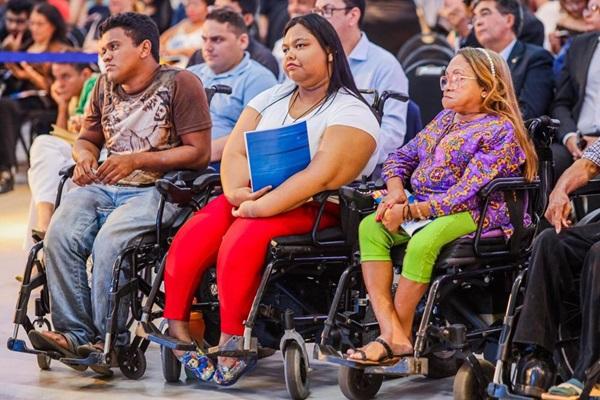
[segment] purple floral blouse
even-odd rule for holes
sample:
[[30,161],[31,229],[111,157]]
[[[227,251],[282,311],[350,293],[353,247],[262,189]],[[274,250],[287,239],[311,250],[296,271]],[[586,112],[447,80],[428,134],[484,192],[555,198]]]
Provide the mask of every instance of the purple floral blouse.
[[[489,114],[470,122],[454,121],[455,111],[443,110],[411,141],[388,156],[383,167],[383,177],[385,181],[393,177],[400,177],[405,185],[409,179],[413,194],[418,201],[430,201],[431,216],[440,216],[469,211],[475,223],[479,223],[481,200],[477,194],[480,189],[496,177],[521,176],[526,155],[518,143],[512,123],[504,117]],[[506,205],[500,193],[490,203],[484,222],[484,233],[500,227],[507,238],[513,233]]]

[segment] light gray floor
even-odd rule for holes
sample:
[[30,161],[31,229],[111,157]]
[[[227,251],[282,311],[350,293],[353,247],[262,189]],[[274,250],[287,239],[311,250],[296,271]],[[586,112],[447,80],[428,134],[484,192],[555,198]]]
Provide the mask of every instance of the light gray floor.
[[[19,287],[15,277],[23,272],[26,256],[22,243],[25,232],[29,195],[26,185],[21,183],[14,192],[0,196],[0,344],[0,400],[19,399],[76,399],[80,400],[87,399],[195,399],[208,397],[212,400],[227,399],[288,399],[283,376],[283,364],[279,353],[260,361],[258,368],[232,388],[220,389],[205,385],[191,383],[167,384],[163,381],[158,349],[153,344],[147,352],[148,368],[144,377],[138,381],[127,380],[118,370],[112,379],[100,379],[91,372],[78,373],[54,361],[50,371],[39,371],[34,356],[8,351],[4,344],[13,330],[12,320]],[[452,399],[452,378],[436,380],[415,377],[384,382],[377,399]],[[344,399],[337,385],[337,367],[315,362],[311,376],[311,398]]]

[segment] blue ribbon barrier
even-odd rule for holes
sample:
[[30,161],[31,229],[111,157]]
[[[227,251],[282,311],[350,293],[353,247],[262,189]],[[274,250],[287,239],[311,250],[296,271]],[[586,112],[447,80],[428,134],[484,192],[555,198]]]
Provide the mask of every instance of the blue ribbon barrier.
[[41,53],[19,52],[14,52],[0,51],[0,62],[7,63],[18,63],[22,62],[33,63],[98,63],[98,53],[70,52],[45,52]]

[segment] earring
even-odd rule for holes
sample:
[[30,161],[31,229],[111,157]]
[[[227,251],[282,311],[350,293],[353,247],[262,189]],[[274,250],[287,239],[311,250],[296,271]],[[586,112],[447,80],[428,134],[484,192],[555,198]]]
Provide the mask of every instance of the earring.
[[331,53],[329,53],[328,56],[328,61],[331,62],[333,61],[333,57]]
[[482,98],[486,98],[487,95],[483,93],[481,95]]

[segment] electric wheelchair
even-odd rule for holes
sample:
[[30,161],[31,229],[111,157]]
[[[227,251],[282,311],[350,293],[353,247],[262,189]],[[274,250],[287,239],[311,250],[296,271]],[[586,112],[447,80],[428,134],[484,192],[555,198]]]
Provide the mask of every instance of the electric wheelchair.
[[[146,366],[145,352],[150,342],[135,336],[129,345],[117,349],[115,343],[118,331],[117,318],[119,307],[130,307],[131,311],[127,326],[128,330],[135,320],[140,320],[144,297],[150,294],[154,271],[168,249],[171,239],[179,228],[192,213],[206,204],[214,190],[214,182],[202,178],[214,171],[210,167],[205,171],[195,171],[185,170],[169,172],[155,183],[160,197],[155,229],[143,235],[128,247],[124,249],[114,262],[109,297],[109,309],[106,321],[105,347],[103,353],[93,353],[86,358],[63,358],[61,353],[54,351],[41,351],[29,347],[25,341],[18,338],[19,329],[22,325],[27,335],[31,330],[52,329],[52,325],[47,316],[50,312],[49,289],[46,284],[45,266],[43,256],[43,242],[39,241],[30,250],[22,280],[15,313],[13,335],[8,339],[7,346],[9,350],[36,355],[39,368],[45,370],[50,368],[51,360],[58,360],[79,371],[83,371],[90,367],[100,373],[113,375],[109,367],[118,366],[125,377],[132,379],[140,379],[145,372]],[[171,224],[165,225],[162,220],[165,203],[170,202],[179,205],[179,211]],[[61,179],[55,204],[55,208],[60,206],[64,184],[73,175],[74,165],[60,171]],[[215,94],[231,94],[231,87],[223,85],[216,85],[205,89],[209,103]],[[28,316],[28,304],[33,293],[38,293],[35,299],[35,317],[33,321]]]
[[[516,394],[515,389],[516,367],[520,356],[517,348],[512,343],[515,330],[523,304],[526,285],[527,269],[520,272],[512,287],[510,299],[507,306],[502,328],[493,378],[487,387],[487,398],[524,400],[532,398]],[[568,380],[572,375],[579,356],[579,337],[581,326],[581,316],[578,296],[574,295],[566,301],[564,314],[570,316],[562,320],[559,326],[556,347],[553,358],[557,368],[557,380],[562,381]],[[600,196],[600,179],[595,178],[582,188],[577,190],[570,196],[573,203],[580,202],[579,207],[574,207],[574,215],[577,226],[600,221],[600,208],[585,214],[581,213],[582,209],[580,199],[585,204],[587,199],[594,196]],[[586,371],[585,387],[579,399],[588,400],[594,385],[600,383],[600,359]]]
[[[310,364],[305,342],[314,342],[319,338],[322,327],[334,295],[336,285],[342,272],[352,260],[354,249],[343,240],[341,227],[318,231],[321,216],[330,196],[338,196],[338,191],[319,193],[313,199],[319,203],[320,211],[310,234],[275,238],[271,242],[266,266],[245,325],[243,338],[224,347],[215,346],[208,349],[208,357],[227,356],[245,358],[258,358],[279,348],[284,355],[285,363],[284,369],[287,390],[293,399],[305,399],[309,393],[308,375]],[[152,291],[145,304],[138,334],[160,345],[164,377],[167,382],[178,382],[181,374],[181,366],[171,349],[195,351],[195,345],[181,342],[168,335],[168,326],[152,324],[153,310],[164,308],[164,295],[161,288],[165,265],[163,260],[157,274]],[[192,305],[192,312],[198,311],[202,312],[205,328],[204,342],[207,347],[217,344],[220,332],[219,323],[219,304],[215,268],[206,273],[196,295],[197,302]],[[373,107],[380,117],[383,113],[384,104],[389,99],[408,101],[408,96],[394,92],[383,92],[380,97],[376,91],[361,91],[374,97]],[[339,195],[342,215],[347,208],[345,196]],[[209,179],[218,182],[220,177],[214,173]],[[342,225],[347,224],[342,216]],[[348,229],[356,230],[357,226]]]
[[[344,358],[346,350],[364,345],[379,335],[378,324],[373,315],[362,279],[358,253],[342,275],[319,343],[315,348],[315,358],[340,365],[338,383],[343,394],[350,399],[366,399],[374,397],[379,390],[385,377],[402,377],[417,375],[438,378],[455,375],[454,395],[456,399],[473,399],[484,393],[493,372],[493,365],[487,360],[494,360],[505,308],[515,279],[526,266],[537,226],[545,210],[551,182],[551,155],[547,150],[559,122],[544,117],[528,121],[526,125],[535,144],[540,160],[540,178],[529,183],[522,178],[497,178],[481,189],[479,195],[482,200],[482,215],[484,215],[493,196],[503,195],[514,231],[508,242],[500,232],[483,233],[483,217],[474,234],[460,238],[445,246],[438,257],[429,289],[417,308],[413,329],[415,338],[413,355],[401,358],[396,364],[384,366],[368,366]],[[368,189],[377,189],[377,184],[363,191],[354,190],[351,196],[358,215],[368,215],[376,209]],[[392,261],[397,275],[401,270],[405,247],[399,246],[392,249]],[[526,212],[533,221],[525,227],[524,218]],[[356,230],[348,241],[356,243]],[[475,353],[484,353],[481,361],[475,357]]]

